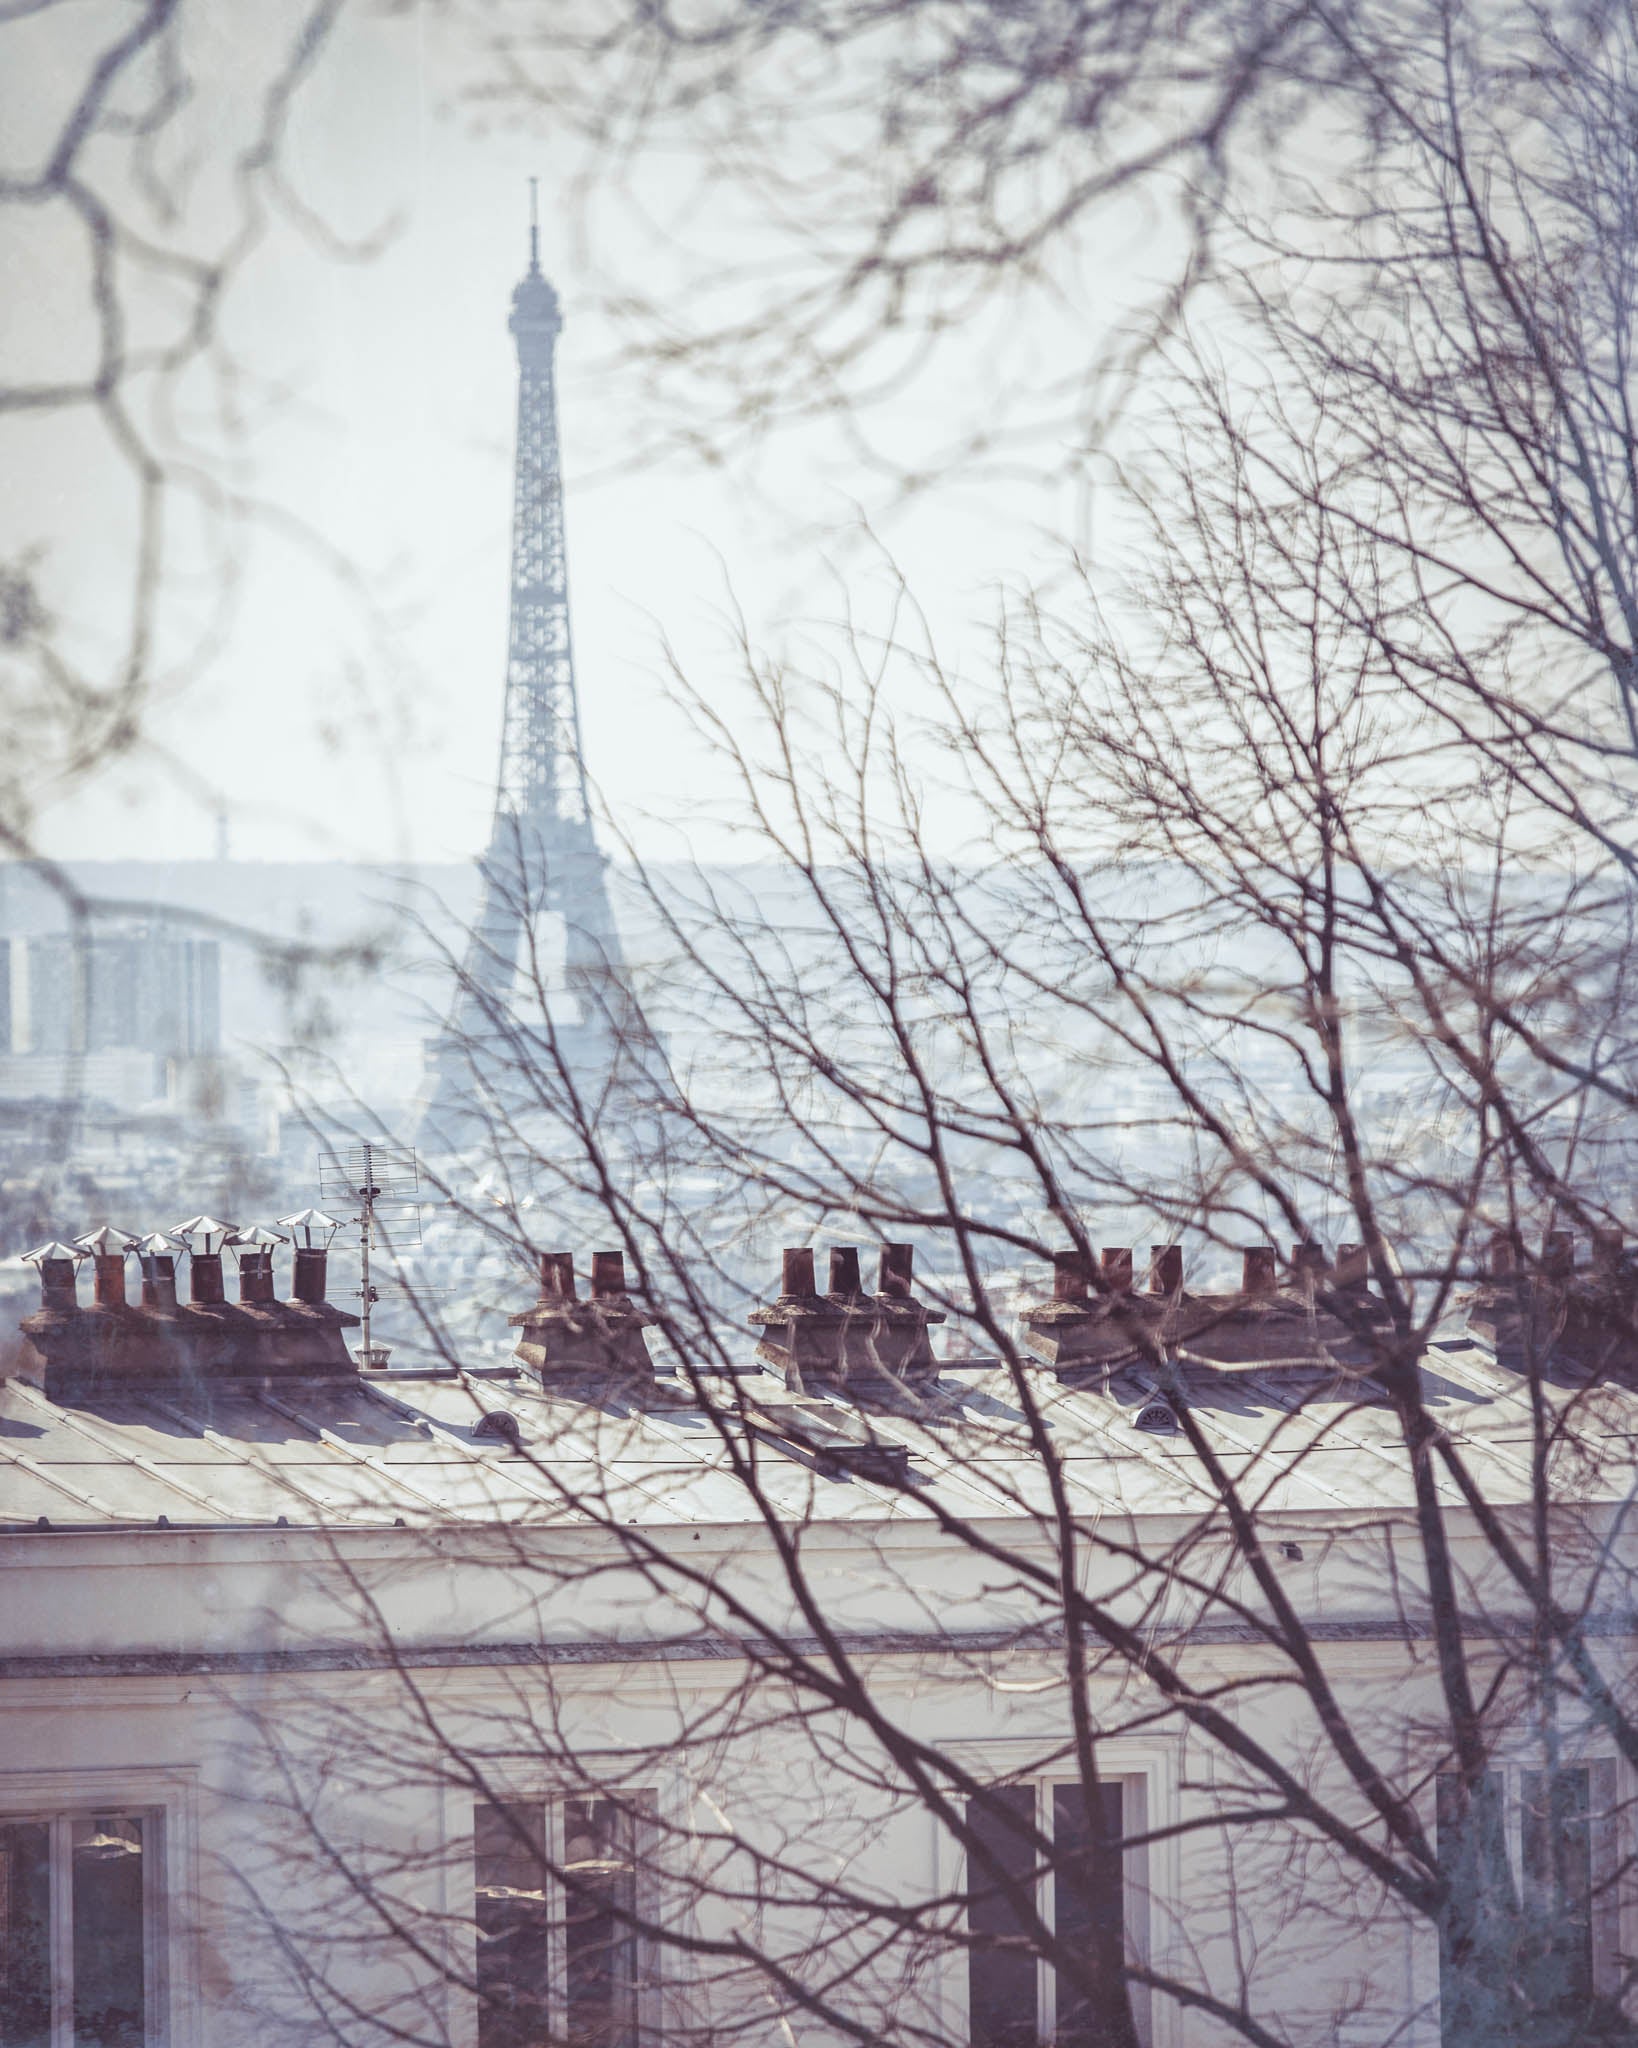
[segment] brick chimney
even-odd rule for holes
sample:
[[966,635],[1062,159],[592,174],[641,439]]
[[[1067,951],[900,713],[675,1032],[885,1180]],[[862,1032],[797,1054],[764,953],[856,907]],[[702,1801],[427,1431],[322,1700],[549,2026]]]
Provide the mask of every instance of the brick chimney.
[[1163,1312],[1155,1293],[1133,1294],[1133,1259],[1130,1247],[1103,1247],[1099,1256],[1095,1289],[1084,1256],[1076,1249],[1054,1253],[1054,1291],[1049,1301],[1026,1306],[1020,1314],[1029,1351],[1058,1371],[1107,1366],[1118,1359],[1138,1356],[1142,1348],[1141,1329]]
[[[355,1372],[342,1332],[361,1319],[329,1304],[279,1303],[273,1297],[271,1253],[279,1238],[265,1229],[241,1232],[233,1248],[240,1262],[242,1303],[230,1304],[222,1298],[222,1247],[232,1236],[226,1225],[202,1216],[181,1227],[193,1259],[193,1301],[178,1305],[175,1272],[176,1237],[158,1232],[138,1240],[108,1227],[86,1236],[79,1250],[57,1244],[40,1248],[43,1308],[22,1321],[24,1377],[33,1378],[53,1399],[141,1384],[197,1386],[200,1382],[332,1378]],[[75,1299],[74,1260],[87,1255],[95,1261],[96,1299],[83,1309]],[[134,1249],[142,1262],[141,1305],[126,1300],[123,1259]]]
[[755,1356],[782,1372],[787,1385],[800,1392],[810,1383],[836,1385],[846,1376],[845,1330],[856,1312],[854,1295],[843,1301],[817,1292],[814,1252],[811,1247],[786,1247],[781,1254],[780,1292],[771,1306],[752,1310],[747,1320],[762,1333]]
[[812,1248],[790,1247],[782,1253],[780,1293],[772,1305],[752,1311],[749,1320],[761,1333],[756,1356],[782,1373],[788,1387],[800,1392],[816,1386],[843,1387],[857,1397],[886,1393],[932,1376],[937,1371],[928,1336],[928,1326],[945,1318],[914,1297],[914,1247],[904,1243],[885,1243],[880,1250],[875,1297],[864,1292],[857,1248],[833,1247],[829,1259],[829,1292],[818,1294]]
[[559,1379],[602,1388],[646,1387],[656,1376],[643,1333],[658,1320],[641,1309],[629,1296],[622,1251],[605,1251],[592,1254],[589,1301],[578,1301],[571,1253],[547,1253],[539,1256],[539,1298],[529,1309],[508,1318],[520,1333],[514,1354],[547,1384]]
[[1245,1295],[1262,1295],[1275,1293],[1277,1284],[1277,1254],[1273,1246],[1244,1247],[1241,1292]]
[[[929,1327],[947,1318],[917,1299],[914,1293],[914,1247],[909,1243],[884,1243],[879,1252],[877,1297],[860,1296],[859,1310],[845,1331],[846,1364],[850,1382],[866,1389],[871,1375],[884,1375],[893,1382],[923,1382],[936,1375],[938,1367],[931,1348]],[[853,1270],[857,1276],[857,1254],[852,1252]]]

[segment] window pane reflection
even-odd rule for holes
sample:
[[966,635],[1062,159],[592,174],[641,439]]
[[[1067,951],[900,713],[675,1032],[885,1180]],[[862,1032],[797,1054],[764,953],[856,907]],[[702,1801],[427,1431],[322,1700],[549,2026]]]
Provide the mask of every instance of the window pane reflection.
[[142,1821],[134,1816],[99,1816],[72,1822],[73,2003],[75,2048],[143,2048],[146,2041],[143,1918],[144,1870]]
[[50,1921],[50,1828],[44,1821],[0,1825],[0,2048],[49,2048],[51,2028]]

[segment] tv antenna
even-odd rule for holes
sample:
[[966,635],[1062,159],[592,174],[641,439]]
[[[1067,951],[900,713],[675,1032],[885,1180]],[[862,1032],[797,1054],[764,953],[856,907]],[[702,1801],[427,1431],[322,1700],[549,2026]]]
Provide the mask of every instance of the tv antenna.
[[414,1148],[366,1142],[326,1152],[319,1161],[320,1202],[356,1211],[346,1219],[358,1227],[361,1265],[359,1293],[362,1305],[362,1341],[358,1353],[359,1363],[369,1369],[385,1369],[389,1348],[373,1344],[371,1314],[381,1295],[372,1278],[371,1260],[378,1243],[389,1254],[421,1244],[420,1166]]

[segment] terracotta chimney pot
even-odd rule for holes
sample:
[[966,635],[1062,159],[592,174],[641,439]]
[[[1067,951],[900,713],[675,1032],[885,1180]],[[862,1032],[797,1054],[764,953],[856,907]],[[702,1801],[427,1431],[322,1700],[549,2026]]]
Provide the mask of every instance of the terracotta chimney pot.
[[1101,1271],[1104,1288],[1109,1294],[1125,1294],[1132,1292],[1133,1278],[1133,1255],[1130,1247],[1104,1247],[1101,1251]]
[[546,1301],[572,1301],[576,1299],[576,1285],[572,1254],[566,1251],[541,1253],[539,1258],[540,1297]]
[[1060,1301],[1084,1301],[1089,1293],[1089,1278],[1084,1258],[1080,1252],[1074,1249],[1053,1253],[1054,1275],[1053,1300]]
[[590,1292],[593,1300],[623,1296],[627,1292],[623,1251],[616,1250],[592,1253]]
[[881,1248],[878,1271],[878,1294],[907,1299],[913,1294],[914,1248],[910,1243],[883,1243]]
[[1171,1296],[1181,1293],[1183,1285],[1183,1268],[1182,1245],[1172,1244],[1150,1246],[1150,1293]]
[[832,1247],[829,1254],[829,1293],[834,1296],[859,1297],[863,1294],[859,1254],[855,1247]]

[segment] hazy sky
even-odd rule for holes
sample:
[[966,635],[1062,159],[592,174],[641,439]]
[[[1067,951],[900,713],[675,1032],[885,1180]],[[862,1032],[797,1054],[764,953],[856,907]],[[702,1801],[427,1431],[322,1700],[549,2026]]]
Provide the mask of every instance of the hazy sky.
[[[460,48],[416,18],[356,16],[301,97],[289,147],[293,185],[315,210],[350,235],[393,225],[380,255],[339,263],[285,225],[258,250],[228,305],[228,334],[250,373],[250,481],[355,568],[387,631],[365,633],[360,610],[300,548],[267,533],[254,541],[231,639],[198,685],[157,709],[150,728],[162,750],[42,810],[41,843],[53,855],[201,856],[212,849],[215,792],[226,801],[235,855],[288,858],[334,852],[393,860],[469,856],[484,841],[494,777],[504,660],[514,361],[505,316],[526,249],[526,178],[541,177],[544,259],[566,313],[559,363],[573,614],[585,741],[592,778],[642,843],[663,846],[644,818],[677,819],[711,778],[665,701],[659,641],[668,635],[698,683],[727,690],[733,662],[725,620],[730,588],[763,638],[839,611],[838,574],[870,605],[854,531],[860,507],[881,526],[948,648],[976,659],[992,587],[1045,567],[1071,499],[993,479],[949,488],[890,518],[884,487],[829,427],[786,433],[752,465],[633,458],[679,425],[619,353],[605,297],[669,259],[681,295],[721,220],[675,254],[665,214],[687,244],[687,176],[674,164],[643,173],[634,204],[599,205],[589,250],[561,201],[579,157],[574,144],[541,132],[482,131],[469,110],[449,104],[460,82]],[[127,503],[81,424],[50,422],[9,427],[4,545],[52,540],[47,586],[60,611],[91,629],[116,616]],[[2,247],[8,358],[44,364],[77,332],[74,255],[58,224],[37,221]],[[1032,337],[1014,335],[1004,364],[991,332],[956,343],[896,407],[907,442],[982,412],[995,379],[1028,375]],[[1040,361],[1096,331],[1129,251],[1113,250],[1097,289],[1043,314]],[[72,59],[42,41],[9,88],[12,136],[20,99],[48,107]],[[217,122],[231,124],[240,59],[229,38],[203,69],[225,82]],[[717,831],[703,850],[733,850]]]

